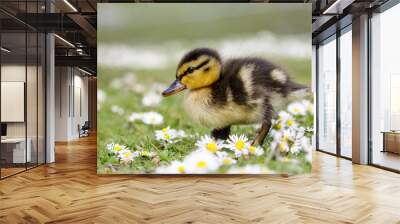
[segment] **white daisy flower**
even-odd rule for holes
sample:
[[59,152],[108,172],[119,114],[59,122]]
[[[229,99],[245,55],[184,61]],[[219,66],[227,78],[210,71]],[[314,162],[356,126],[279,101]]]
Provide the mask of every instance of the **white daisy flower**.
[[136,83],[137,83],[136,77],[136,75],[130,72],[126,74],[121,78],[120,78],[122,85],[121,87],[130,87]]
[[234,135],[230,136],[227,142],[229,144],[225,145],[225,146],[231,150],[234,151],[236,157],[239,157],[243,155],[247,155],[248,153],[248,149],[249,145],[250,145],[246,136],[242,135],[238,136],[237,135]]
[[293,154],[297,154],[302,150],[302,146],[300,142],[299,141],[295,141],[294,143],[290,148],[290,152]]
[[172,129],[169,127],[167,127],[160,130],[156,130],[155,133],[156,139],[162,141],[164,141],[170,143],[176,142],[178,139],[179,138],[185,137],[186,135],[183,130],[178,130]]
[[278,119],[276,120],[281,123],[282,127],[295,127],[296,123],[294,119],[290,114],[285,111],[280,111],[278,115]]
[[310,113],[310,114],[314,114],[314,110],[313,103],[310,102],[312,101],[306,100],[302,100],[301,102],[304,106],[306,109],[306,111]]
[[237,161],[234,159],[230,157],[229,156],[227,152],[223,151],[217,151],[216,154],[220,163],[221,164],[225,166],[227,166],[231,165],[236,164]]
[[312,145],[309,138],[305,137],[302,138],[298,140],[300,143],[302,150],[303,151],[306,153],[308,153],[312,154],[312,149],[313,151]]
[[151,106],[155,106],[159,105],[162,99],[161,95],[154,92],[150,92],[146,94],[145,94],[142,99],[142,104],[149,107]]
[[116,78],[113,79],[110,84],[111,87],[117,89],[128,88],[136,83],[136,78],[135,74],[131,73],[128,73],[124,75],[124,76]]
[[200,140],[196,142],[196,146],[197,146],[199,150],[203,150],[208,152],[215,153],[219,151],[223,146],[223,142],[216,140],[207,135],[203,136],[202,136]]
[[282,133],[281,138],[282,141],[294,141],[296,137],[297,132],[296,131],[295,129],[287,129],[280,132]]
[[295,133],[295,138],[298,139],[305,137],[305,135],[306,129],[303,127],[299,127],[295,129],[296,135]]
[[127,148],[126,146],[115,143],[108,143],[106,147],[108,151],[114,154],[118,155],[120,152],[121,151],[126,150]]
[[120,78],[116,78],[114,79],[110,82],[110,86],[115,89],[121,89],[123,86],[122,80]]
[[156,112],[145,112],[147,113],[143,113],[142,122],[146,124],[153,125],[157,125],[163,123],[163,116],[160,114]]
[[157,155],[156,154],[155,152],[151,152],[146,150],[142,150],[136,153],[138,153],[138,156],[146,157],[151,158]]
[[101,105],[106,99],[106,94],[103,90],[99,89],[97,91],[97,111],[100,111],[101,107]]
[[271,149],[278,150],[281,152],[289,152],[290,148],[289,147],[289,143],[288,145],[287,141],[283,141],[279,139],[276,139],[272,141],[270,145],[271,147]]
[[262,148],[259,146],[254,146],[250,145],[248,148],[249,153],[252,155],[260,156],[264,154],[264,152],[263,148]]
[[281,121],[279,120],[277,120],[273,119],[271,123],[271,128],[272,126],[271,132],[275,131],[279,131],[283,129],[283,126]]
[[187,156],[184,160],[184,164],[187,169],[186,173],[192,173],[199,174],[212,173],[216,171],[219,167],[219,163],[218,159],[214,154],[207,152],[203,150],[196,150]]
[[131,114],[128,119],[130,122],[133,122],[137,120],[142,120],[143,116],[143,113],[138,113],[135,112],[131,113]]
[[125,149],[119,152],[118,156],[120,159],[121,163],[129,163],[133,161],[135,157],[139,156],[137,152],[133,152],[129,150]]
[[119,115],[123,115],[124,111],[122,108],[116,105],[112,105],[111,110],[112,112],[118,114]]
[[179,161],[172,161],[170,165],[168,166],[164,166],[157,168],[155,173],[160,174],[182,174],[186,173],[186,168],[184,163]]
[[175,135],[175,131],[174,129],[170,129],[170,127],[169,126],[160,130],[156,130],[155,132],[155,136],[157,140],[167,141],[168,142],[172,142],[172,140],[176,137]]
[[176,132],[177,136],[183,138],[187,136],[185,132],[182,130],[176,130]]
[[103,90],[99,89],[97,91],[97,102],[100,103],[104,102],[105,101],[107,96],[106,95],[106,94]]
[[294,102],[288,105],[288,110],[291,114],[296,115],[305,115],[307,111],[307,109],[305,105],[301,102]]
[[130,85],[130,90],[131,90],[136,93],[143,93],[146,89],[147,88],[143,85],[139,83],[137,83],[133,84],[131,87]]

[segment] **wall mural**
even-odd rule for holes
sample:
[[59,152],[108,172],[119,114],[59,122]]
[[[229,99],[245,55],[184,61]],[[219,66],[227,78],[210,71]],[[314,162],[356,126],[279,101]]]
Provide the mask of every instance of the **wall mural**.
[[313,134],[313,102],[311,90],[311,4],[98,4],[98,162],[97,173],[102,174],[294,174],[310,172],[312,151],[311,139]]

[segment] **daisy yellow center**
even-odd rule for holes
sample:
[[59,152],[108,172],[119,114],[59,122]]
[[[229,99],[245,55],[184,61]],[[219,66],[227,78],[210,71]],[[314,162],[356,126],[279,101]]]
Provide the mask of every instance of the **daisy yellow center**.
[[226,165],[230,165],[232,163],[231,159],[227,158],[224,158],[223,160],[223,164]]
[[294,121],[290,119],[288,119],[286,123],[287,123],[288,126],[292,126],[294,123]]
[[171,138],[170,134],[166,134],[168,133],[164,134],[165,139],[169,140]]
[[279,143],[278,147],[281,152],[285,151],[285,144],[283,143]]
[[242,140],[238,140],[235,145],[236,149],[240,150],[239,151],[243,150],[245,146],[245,142]]
[[249,152],[253,154],[255,153],[256,147],[254,146],[250,146],[249,148]]
[[140,156],[149,156],[150,154],[150,153],[146,151],[142,151],[140,154],[142,155]]
[[162,131],[164,133],[165,133],[169,130],[167,128],[163,128]]
[[298,108],[294,108],[293,111],[296,112],[300,112],[300,109]]
[[206,149],[211,152],[216,152],[218,149],[217,144],[213,141],[210,142],[206,144]]
[[185,168],[182,164],[181,166],[178,166],[178,172],[180,173],[184,173],[185,172]]
[[119,151],[123,148],[119,145],[115,145],[114,147],[114,151]]
[[280,130],[282,127],[281,123],[277,123],[275,127],[277,130]]
[[196,162],[198,163],[196,164],[198,168],[205,168],[207,164],[206,163],[205,161],[198,161],[200,162]]
[[127,152],[122,155],[126,158],[129,158],[131,156],[131,152]]

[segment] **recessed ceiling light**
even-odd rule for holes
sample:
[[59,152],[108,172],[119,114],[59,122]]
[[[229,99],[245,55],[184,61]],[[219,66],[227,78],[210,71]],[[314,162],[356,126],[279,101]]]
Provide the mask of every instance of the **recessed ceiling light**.
[[89,72],[85,70],[78,67],[78,71],[79,70],[84,73],[90,76],[91,76],[93,75]]
[[326,15],[329,14],[342,14],[344,9],[353,3],[356,0],[336,0],[325,10],[324,11],[322,14]]
[[1,51],[3,51],[7,53],[10,53],[12,51],[4,47],[1,47],[1,49],[0,47]]
[[65,43],[73,48],[75,48],[75,44],[74,46],[73,44],[62,37],[56,34],[53,35]]
[[63,0],[65,3],[66,4],[75,12],[79,12],[78,11],[68,0]]

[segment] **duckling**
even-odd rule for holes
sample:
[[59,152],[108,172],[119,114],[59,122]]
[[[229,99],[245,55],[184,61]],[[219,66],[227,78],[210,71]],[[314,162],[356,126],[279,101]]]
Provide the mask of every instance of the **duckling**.
[[169,96],[177,93],[185,89],[189,90],[184,99],[184,108],[192,119],[212,129],[211,134],[215,139],[228,139],[230,132],[230,126],[241,124],[261,123],[261,127],[258,132],[252,144],[257,145],[262,144],[271,127],[271,121],[277,111],[281,109],[285,106],[291,95],[300,90],[306,89],[307,87],[292,81],[289,76],[284,70],[268,61],[258,57],[235,58],[227,60],[223,62],[219,54],[216,50],[208,48],[197,48],[185,54],[179,63],[176,72],[176,80],[161,94],[164,96]]

